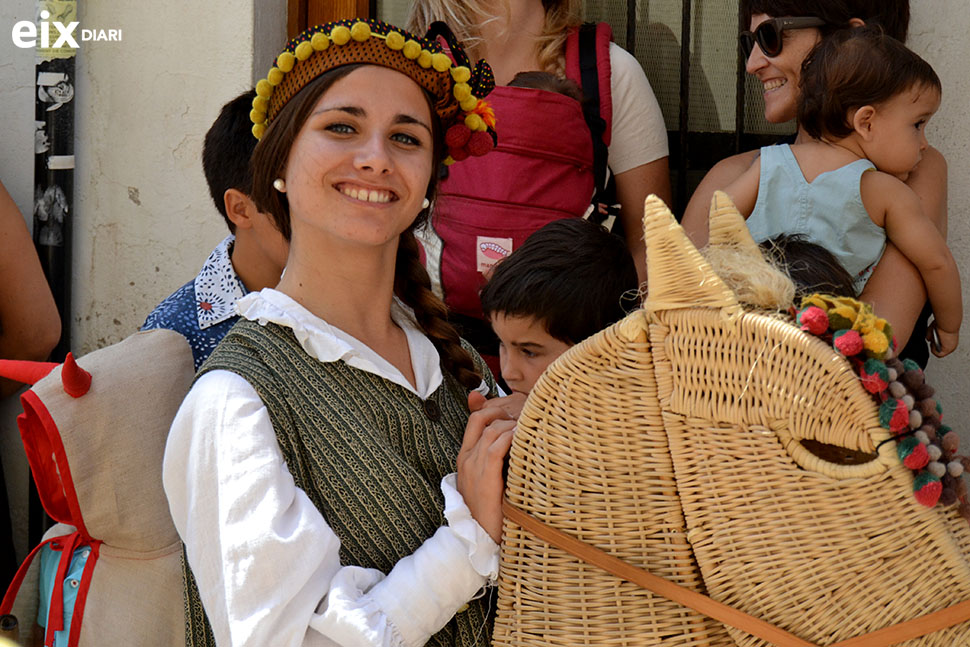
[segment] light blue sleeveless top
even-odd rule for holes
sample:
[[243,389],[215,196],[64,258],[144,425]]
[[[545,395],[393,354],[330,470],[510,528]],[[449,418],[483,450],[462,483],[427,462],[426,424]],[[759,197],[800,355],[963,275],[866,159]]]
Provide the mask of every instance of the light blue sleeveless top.
[[862,173],[875,168],[869,160],[861,159],[834,170],[820,174],[811,183],[807,182],[788,144],[761,148],[759,193],[754,210],[747,220],[747,225],[755,241],[760,242],[782,234],[803,234],[810,241],[820,245],[832,253],[854,279],[857,292],[863,288],[885,248],[886,238],[884,229],[873,223],[862,202],[860,184]]

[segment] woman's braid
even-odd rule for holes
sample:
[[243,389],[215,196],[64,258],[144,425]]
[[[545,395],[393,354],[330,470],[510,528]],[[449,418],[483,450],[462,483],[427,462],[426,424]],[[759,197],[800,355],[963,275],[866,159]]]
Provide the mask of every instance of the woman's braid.
[[432,292],[429,275],[419,260],[418,242],[413,233],[413,228],[409,228],[400,237],[396,260],[394,292],[403,302],[414,310],[417,322],[442,356],[445,369],[457,378],[462,385],[470,389],[478,389],[483,377],[477,373],[472,358],[462,346],[457,332],[447,320],[447,306]]

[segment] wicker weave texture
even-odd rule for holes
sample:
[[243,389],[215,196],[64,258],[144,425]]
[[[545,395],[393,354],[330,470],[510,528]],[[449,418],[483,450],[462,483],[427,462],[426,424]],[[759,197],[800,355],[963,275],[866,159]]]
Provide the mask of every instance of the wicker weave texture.
[[[568,351],[543,374],[526,404],[513,442],[507,492],[510,502],[536,518],[633,564],[774,624],[818,645],[827,645],[930,613],[970,598],[970,528],[954,509],[924,508],[913,499],[911,472],[899,463],[887,431],[879,426],[876,408],[844,359],[827,345],[779,318],[742,311],[664,208],[648,200],[645,224],[651,290],[643,309]],[[567,645],[755,647],[766,643],[655,596],[552,547],[505,520],[497,617],[493,640],[495,646]],[[902,644],[925,647],[970,645],[970,622]],[[854,464],[837,464],[808,450],[809,441],[847,452],[855,452]]]
[[[688,542],[654,379],[643,311],[571,349],[539,380],[524,409],[513,444],[507,491],[508,500],[548,523],[628,561],[700,592],[704,589]],[[564,552],[538,541],[507,520],[504,532],[498,616],[492,644],[497,646],[562,645],[662,645],[693,646],[724,644],[729,640],[722,627],[713,621],[576,560]]]
[[[895,457],[890,443],[867,464],[855,466],[836,465],[810,456],[799,441],[806,438],[872,452],[872,440],[887,436],[875,418],[875,408],[844,362],[825,362],[831,351],[823,344],[767,317],[747,314],[734,325],[733,344],[718,333],[719,317],[711,311],[692,310],[663,313],[651,328],[656,373],[672,375],[664,420],[690,541],[711,597],[786,629],[807,640],[826,645],[938,610],[970,597],[970,571],[965,552],[970,530],[953,508],[947,513],[919,506],[912,497],[912,475]],[[907,644],[931,646],[970,645],[970,622]],[[730,630],[738,645],[746,647],[766,644],[743,633]]]

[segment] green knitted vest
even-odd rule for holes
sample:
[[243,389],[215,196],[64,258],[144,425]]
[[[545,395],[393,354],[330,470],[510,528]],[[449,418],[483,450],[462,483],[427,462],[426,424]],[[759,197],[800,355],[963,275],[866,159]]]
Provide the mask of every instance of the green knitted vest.
[[[264,326],[244,320],[235,325],[199,371],[199,375],[218,369],[230,370],[248,380],[268,409],[282,454],[296,483],[317,507],[341,541],[340,563],[378,569],[387,574],[399,559],[411,554],[444,523],[444,499],[439,487],[442,478],[453,471],[468,415],[466,390],[444,369],[442,385],[425,401],[398,385],[340,361],[321,363],[304,352],[290,329],[272,323]],[[426,644],[443,646],[489,646],[493,617],[488,596],[471,602]],[[192,575],[186,567],[187,645],[215,645]],[[489,375],[481,359],[471,350],[481,374]]]

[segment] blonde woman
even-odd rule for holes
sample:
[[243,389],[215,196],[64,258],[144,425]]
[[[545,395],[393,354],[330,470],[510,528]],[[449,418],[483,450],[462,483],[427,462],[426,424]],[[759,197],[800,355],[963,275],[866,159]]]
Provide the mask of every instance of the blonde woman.
[[[535,89],[507,87],[516,75],[525,71],[540,71],[566,77],[571,36],[582,23],[581,0],[415,0],[409,20],[409,29],[421,32],[437,19],[448,23],[473,60],[485,57],[492,66],[497,87],[490,97],[500,134],[496,151],[463,165],[442,182],[431,222],[444,242],[441,270],[445,300],[465,330],[481,320],[477,291],[484,282],[487,260],[474,257],[482,243],[513,241],[499,253],[509,254],[527,235],[553,219],[583,216],[590,196],[571,205],[556,204],[560,197],[591,177],[565,171],[560,179],[546,176],[553,164],[585,146],[585,156],[590,154],[590,131],[583,120],[582,108],[572,99]],[[610,94],[611,121],[602,109],[601,116],[612,123],[602,139],[608,142],[608,166],[615,179],[619,216],[640,280],[645,278],[644,245],[640,234],[644,198],[653,192],[669,203],[670,189],[666,128],[656,98],[637,59],[617,45],[610,42],[607,56],[597,57],[600,95]],[[506,160],[515,153],[536,159],[542,156],[546,147],[553,147],[546,166],[524,171]],[[462,283],[449,291],[449,274],[455,267],[472,268],[454,281]],[[462,232],[494,226],[494,232],[461,238]],[[575,165],[589,175],[593,161],[579,157]],[[429,270],[435,278],[436,262],[432,249]],[[473,200],[490,191],[477,206]],[[471,296],[455,296],[458,289]],[[476,346],[486,356],[493,352]],[[477,209],[483,213],[472,221]]]

